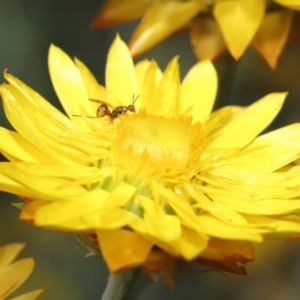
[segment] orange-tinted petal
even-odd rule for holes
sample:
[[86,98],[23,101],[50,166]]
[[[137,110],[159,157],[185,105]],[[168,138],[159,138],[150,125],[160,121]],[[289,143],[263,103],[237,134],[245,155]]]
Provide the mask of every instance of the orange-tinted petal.
[[200,10],[205,8],[205,5],[199,1],[170,1],[156,0],[150,8],[148,9],[140,23],[136,29],[129,43],[132,55],[136,56],[146,51],[181,27],[194,17]]
[[253,45],[256,49],[263,57],[267,62],[272,69],[276,69],[277,62],[285,44],[287,39],[292,22],[294,14],[293,10],[285,9],[281,9],[279,10],[271,11],[266,14],[259,29],[258,30],[252,42]]
[[20,218],[21,220],[29,222],[33,222],[34,220],[36,211],[41,207],[45,206],[50,203],[51,203],[50,201],[46,201],[42,200],[44,201],[33,201],[27,204],[23,210],[21,211]]
[[300,8],[300,4],[299,0],[275,0],[273,1],[281,5],[289,8],[294,10],[298,10],[299,12]]
[[162,277],[165,285],[171,290],[173,290],[175,285],[175,282],[179,275],[180,275],[180,271],[181,271],[185,263],[185,262],[178,259],[175,259],[163,267],[160,271]]
[[157,271],[174,259],[172,256],[156,247],[152,249],[148,256],[146,262],[141,266],[144,268],[149,271]]
[[141,17],[143,14],[151,4],[153,0],[107,0],[100,10],[97,15],[94,19],[91,25],[92,28],[95,29],[102,27],[113,25],[119,23],[129,21]]
[[201,257],[206,259],[222,261],[231,261],[248,262],[254,260],[254,249],[252,244],[248,242],[232,241],[229,240],[215,239],[214,238],[209,241],[208,247],[201,253]]
[[211,60],[215,58],[221,54],[226,48],[225,42],[223,37],[220,28],[215,19],[207,15],[200,14],[194,18],[191,22],[190,27],[190,35],[191,43],[193,47],[193,50],[198,60],[202,60],[206,59]]
[[300,25],[300,13],[298,12],[297,11],[294,15],[293,21],[290,30],[288,38],[290,40],[298,42],[300,41],[300,29],[299,31]]
[[123,229],[115,229],[117,230],[96,231],[98,239],[102,254],[111,272],[116,272],[124,269],[133,267],[141,264],[145,262],[149,253],[150,253],[153,244],[135,232],[129,230]]
[[195,261],[200,264],[208,267],[218,271],[223,271],[232,273],[240,275],[247,275],[246,270],[244,266],[234,261],[216,261],[199,258]]

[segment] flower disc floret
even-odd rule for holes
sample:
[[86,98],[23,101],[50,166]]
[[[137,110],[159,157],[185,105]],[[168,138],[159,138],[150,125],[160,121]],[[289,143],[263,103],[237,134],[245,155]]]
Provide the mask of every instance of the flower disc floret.
[[[121,122],[117,129],[117,135],[112,147],[112,161],[118,165],[120,164],[128,168],[133,169],[139,172],[147,173],[184,172],[189,166],[189,164],[199,156],[201,152],[201,146],[204,141],[204,133],[200,123],[192,125],[192,118],[168,118],[152,115],[147,115],[143,112],[126,118],[126,122]],[[142,165],[142,170],[137,167]]]

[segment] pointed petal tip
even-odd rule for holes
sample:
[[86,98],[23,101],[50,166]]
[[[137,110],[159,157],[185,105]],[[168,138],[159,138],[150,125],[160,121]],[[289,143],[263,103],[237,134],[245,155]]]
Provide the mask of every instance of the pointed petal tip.
[[283,91],[285,92],[279,92],[271,93],[275,95],[277,94],[281,95],[283,98],[284,101],[287,96],[288,96],[289,92],[287,91]]
[[49,51],[51,51],[53,49],[57,48],[57,46],[55,44],[51,43],[50,42]]
[[270,68],[273,71],[275,71],[277,67],[277,65],[279,61],[279,57],[274,58],[276,59],[269,57],[265,56],[262,52],[261,54],[256,48],[256,50],[263,60]]
[[135,46],[130,44],[130,43],[130,41],[128,45],[130,53],[132,57],[132,58],[136,58],[141,54],[137,49],[137,47],[133,47]]
[[275,71],[278,63],[278,58],[276,61],[270,62],[272,61],[267,61],[268,66],[269,66],[272,71]]
[[127,47],[126,43],[123,41],[119,33],[117,32],[115,37],[112,43],[111,47],[112,47],[116,45],[122,45]]
[[7,81],[7,79],[10,75],[8,72],[8,71],[7,67],[3,72],[3,76]]
[[64,53],[64,51],[59,47],[52,43],[51,43],[49,47],[48,54],[48,58],[54,54],[60,53]]
[[149,43],[145,43],[145,38],[143,37],[138,38],[138,39],[133,36],[129,41],[128,43],[128,47],[130,51],[132,57],[135,58],[144,53],[156,45],[153,45]]

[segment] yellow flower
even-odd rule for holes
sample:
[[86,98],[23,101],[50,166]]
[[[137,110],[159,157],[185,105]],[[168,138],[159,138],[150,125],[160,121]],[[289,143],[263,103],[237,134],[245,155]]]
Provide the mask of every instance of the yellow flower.
[[[274,93],[266,96],[248,107],[228,106],[211,113],[217,89],[216,71],[210,61],[200,62],[193,66],[180,84],[177,57],[171,61],[163,73],[154,61],[143,60],[134,66],[128,47],[117,36],[109,51],[106,68],[106,87],[99,85],[87,67],[76,58],[74,63],[64,52],[52,45],[49,52],[49,70],[55,90],[66,112],[66,116],[53,107],[38,94],[12,75],[5,73],[5,78],[10,83],[0,86],[6,116],[16,131],[0,128],[2,140],[0,151],[11,161],[0,163],[0,189],[21,196],[27,203],[20,218],[41,227],[85,235],[98,246],[110,270],[115,271],[140,265],[149,270],[157,270],[176,262],[175,257],[188,261],[195,260],[206,265],[242,274],[246,273],[242,267],[237,267],[236,262],[244,263],[253,260],[252,242],[259,243],[269,238],[297,238],[300,231],[300,219],[296,213],[300,211],[300,168],[297,160],[300,156],[300,124],[291,125],[257,137],[272,121],[282,106],[286,93]],[[128,112],[113,119],[114,112],[127,107],[117,107],[132,104],[133,100],[137,113]],[[96,103],[87,99],[100,99],[106,102]],[[98,105],[100,118],[95,118]],[[113,111],[109,104],[118,108]]]
[[299,39],[299,28],[296,22],[292,25],[295,12],[300,10],[300,0],[192,0],[188,1],[178,0],[107,0],[93,22],[92,27],[96,28],[143,17],[140,23],[133,34],[129,43],[132,55],[136,56],[146,51],[176,31],[189,24],[191,44],[198,59],[214,59],[227,48],[233,57],[237,60],[241,57],[250,44],[254,47],[267,62],[271,68],[275,68],[279,57],[283,49],[289,34],[291,39]]
[[[17,289],[28,277],[32,271],[34,266],[34,260],[31,258],[27,258],[19,260],[16,262],[12,263],[21,250],[23,249],[25,245],[20,243],[13,243],[0,247],[0,300],[5,299]],[[36,299],[41,294],[43,290],[39,289],[32,292],[26,293],[12,299],[10,300],[32,300]]]

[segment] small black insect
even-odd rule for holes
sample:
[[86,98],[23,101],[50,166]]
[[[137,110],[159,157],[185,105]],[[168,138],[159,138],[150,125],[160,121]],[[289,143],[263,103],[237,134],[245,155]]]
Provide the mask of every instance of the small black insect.
[[[96,117],[88,117],[91,118],[101,118],[105,116],[109,117],[109,118],[113,123],[114,119],[115,119],[129,111],[135,114],[136,110],[134,105],[138,98],[139,98],[139,94],[135,99],[135,95],[133,95],[132,104],[131,104],[127,106],[119,106],[115,107],[108,103],[102,100],[94,99],[89,98],[88,100],[95,102],[100,103],[100,105],[97,110],[96,115]],[[112,110],[111,112],[109,108],[109,106]],[[76,116],[80,116],[78,115],[73,115]]]

